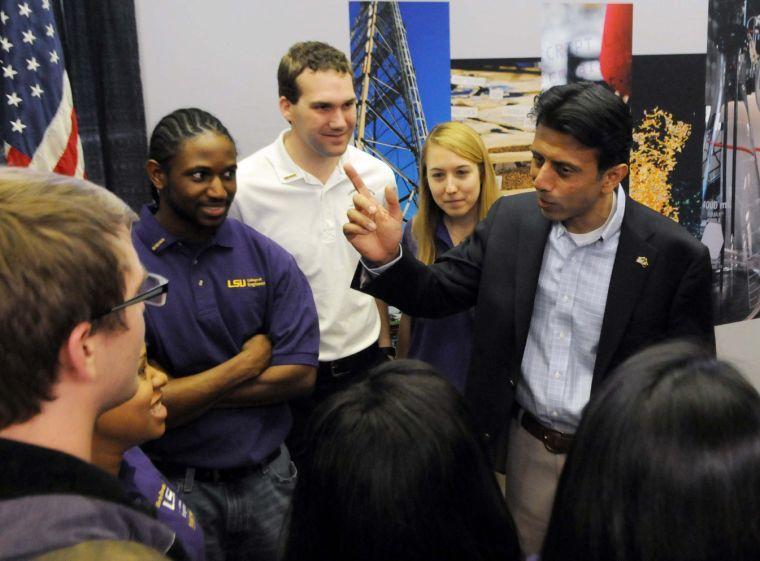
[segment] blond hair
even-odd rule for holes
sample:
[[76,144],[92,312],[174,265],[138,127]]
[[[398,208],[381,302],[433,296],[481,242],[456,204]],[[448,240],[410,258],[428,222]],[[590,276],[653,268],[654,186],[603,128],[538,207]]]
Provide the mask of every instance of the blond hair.
[[418,211],[412,223],[412,233],[417,243],[418,249],[417,258],[427,265],[436,260],[435,235],[439,222],[442,218],[443,212],[436,204],[432,197],[427,177],[426,159],[428,147],[434,145],[447,149],[477,165],[481,183],[480,193],[477,203],[479,221],[485,218],[490,208],[499,196],[495,173],[486,147],[480,135],[470,127],[461,122],[445,122],[437,125],[429,134],[422,151],[419,170]]

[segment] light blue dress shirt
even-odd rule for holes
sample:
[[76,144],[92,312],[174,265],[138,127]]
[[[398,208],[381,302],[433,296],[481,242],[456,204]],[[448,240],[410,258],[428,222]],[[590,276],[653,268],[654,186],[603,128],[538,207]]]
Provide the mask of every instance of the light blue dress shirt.
[[612,270],[618,245],[625,207],[625,192],[618,186],[613,203],[613,211],[601,227],[587,234],[572,234],[558,221],[552,225],[546,244],[534,302],[533,312],[522,363],[522,376],[517,388],[516,399],[521,406],[532,413],[545,425],[565,433],[574,433],[579,423],[583,408],[589,400],[593,373]]

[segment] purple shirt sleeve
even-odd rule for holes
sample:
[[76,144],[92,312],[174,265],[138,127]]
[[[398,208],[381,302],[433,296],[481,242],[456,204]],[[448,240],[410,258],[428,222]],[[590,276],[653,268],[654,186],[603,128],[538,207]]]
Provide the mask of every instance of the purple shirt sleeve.
[[119,477],[126,491],[142,498],[156,509],[156,517],[174,532],[191,561],[202,561],[204,557],[204,536],[195,514],[179,496],[169,482],[157,469],[146,455],[137,446],[125,452]]
[[270,320],[268,335],[273,345],[271,365],[299,364],[316,367],[319,341],[319,329],[316,309],[311,290],[305,277],[292,257],[288,255],[288,259],[280,259],[281,266],[274,281],[274,292],[269,316]]

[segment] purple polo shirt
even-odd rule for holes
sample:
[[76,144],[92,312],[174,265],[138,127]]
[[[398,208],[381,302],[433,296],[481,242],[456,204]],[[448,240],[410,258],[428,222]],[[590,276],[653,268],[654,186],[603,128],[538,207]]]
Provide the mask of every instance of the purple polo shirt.
[[[452,383],[460,393],[464,393],[465,385],[470,362],[472,344],[473,314],[472,309],[446,317],[434,319],[426,318],[412,318],[409,357],[427,362],[432,365]],[[435,240],[437,256],[441,255],[453,247],[453,243],[442,219],[437,226]],[[418,247],[411,230],[411,223],[407,223],[402,240],[405,248],[416,256]]]
[[[207,370],[239,354],[245,341],[257,333],[267,334],[272,342],[271,365],[318,365],[318,319],[310,287],[291,255],[274,242],[247,226],[231,218],[226,219],[212,239],[202,244],[191,244],[169,234],[154,218],[155,207],[145,207],[141,210],[140,221],[133,227],[132,240],[145,269],[168,277],[170,284],[166,305],[162,307],[145,306],[146,340],[149,358],[156,361],[175,377],[187,376]],[[282,444],[291,426],[289,405],[283,403],[269,406],[212,409],[185,425],[168,430],[164,437],[144,447],[154,459],[190,466],[219,469],[259,463]]]
[[204,536],[195,514],[177,494],[166,478],[159,472],[138,446],[125,451],[120,471],[119,477],[126,491],[130,494],[139,496],[156,509],[156,517],[174,531],[177,537],[191,561],[204,561]]

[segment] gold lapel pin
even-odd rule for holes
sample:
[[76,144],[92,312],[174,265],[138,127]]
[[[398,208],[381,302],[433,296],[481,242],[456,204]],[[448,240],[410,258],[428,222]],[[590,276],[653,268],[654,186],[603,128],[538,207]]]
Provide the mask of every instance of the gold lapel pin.
[[643,256],[639,256],[638,258],[637,256],[636,262],[644,268],[648,267],[649,263],[647,257]]

